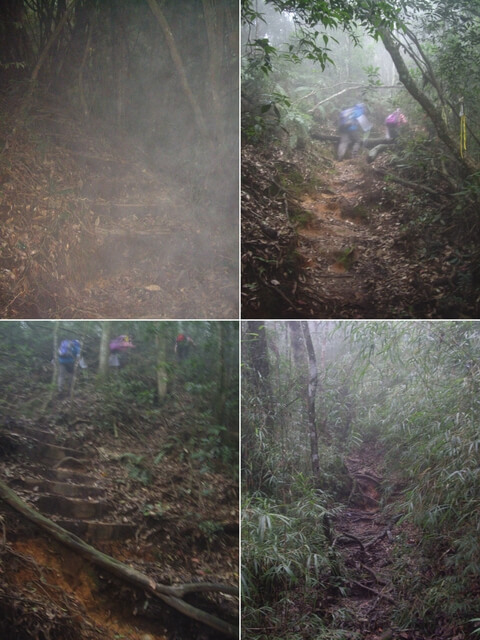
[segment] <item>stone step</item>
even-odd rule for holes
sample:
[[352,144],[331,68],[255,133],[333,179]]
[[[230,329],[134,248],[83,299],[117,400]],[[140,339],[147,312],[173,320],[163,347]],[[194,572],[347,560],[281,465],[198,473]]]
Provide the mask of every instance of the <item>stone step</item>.
[[110,511],[110,507],[106,502],[100,501],[83,500],[79,499],[53,495],[32,496],[32,501],[42,513],[49,514],[55,514],[63,517],[84,520],[100,518]]
[[73,520],[57,519],[56,523],[64,528],[89,542],[111,541],[124,540],[134,537],[137,529],[136,525],[130,524],[81,521]]
[[30,477],[23,477],[25,478],[13,480],[12,486],[18,486],[29,489],[32,491],[58,495],[65,497],[78,498],[100,497],[105,497],[105,489],[89,485],[77,484],[53,481]]

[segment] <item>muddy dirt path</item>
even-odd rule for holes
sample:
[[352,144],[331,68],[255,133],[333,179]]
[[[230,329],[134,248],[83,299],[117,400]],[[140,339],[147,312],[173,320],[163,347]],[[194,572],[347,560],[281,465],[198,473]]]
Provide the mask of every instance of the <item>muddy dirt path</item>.
[[[442,271],[443,263],[430,260],[420,264],[409,255],[409,246],[405,239],[401,212],[398,207],[393,207],[388,194],[389,187],[375,173],[373,168],[362,158],[342,162],[334,161],[331,173],[317,172],[322,187],[301,197],[301,205],[312,216],[307,224],[298,229],[299,245],[298,250],[303,265],[302,276],[302,291],[313,305],[315,317],[375,318],[428,316],[424,302],[435,297],[433,273]],[[415,310],[423,305],[423,312]]]

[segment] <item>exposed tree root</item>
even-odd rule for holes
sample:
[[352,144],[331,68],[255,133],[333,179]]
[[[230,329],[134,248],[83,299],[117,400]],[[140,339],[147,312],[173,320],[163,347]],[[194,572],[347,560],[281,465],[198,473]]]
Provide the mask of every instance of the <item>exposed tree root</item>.
[[212,583],[194,584],[183,584],[172,586],[156,583],[153,579],[107,555],[101,552],[47,518],[30,507],[14,492],[4,483],[0,480],[0,498],[35,524],[40,527],[61,543],[72,549],[86,559],[108,571],[123,580],[156,596],[172,607],[189,617],[221,632],[230,637],[238,638],[239,634],[238,629],[232,625],[183,601],[185,595],[194,591],[201,592],[221,592],[233,595],[238,595],[238,588],[230,586]]
[[358,543],[362,552],[364,553],[365,551],[365,547],[362,541],[356,536],[352,534],[348,533],[342,533],[342,534],[336,537],[332,546],[334,546],[336,542],[342,538],[346,538],[351,539]]
[[375,544],[384,537],[388,535],[388,533],[390,530],[390,526],[387,526],[381,533],[376,536],[365,545],[365,549],[367,549],[367,550]]
[[377,597],[382,598],[393,604],[395,604],[395,600],[393,598],[386,594],[384,594],[366,585],[356,581],[350,579],[350,583],[358,587],[366,590],[369,591],[377,596]]

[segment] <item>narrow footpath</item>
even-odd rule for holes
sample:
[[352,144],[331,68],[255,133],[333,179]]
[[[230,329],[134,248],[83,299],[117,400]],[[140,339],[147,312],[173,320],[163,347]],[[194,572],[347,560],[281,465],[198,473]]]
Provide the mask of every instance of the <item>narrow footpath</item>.
[[[329,614],[338,623],[344,618],[345,638],[367,640],[449,640],[456,635],[452,625],[439,621],[434,635],[426,635],[398,624],[400,607],[405,605],[405,593],[399,593],[398,585],[420,570],[407,555],[402,558],[400,542],[407,545],[418,545],[420,534],[408,520],[401,520],[402,515],[391,508],[382,504],[382,483],[384,479],[381,472],[383,456],[381,450],[374,446],[364,447],[354,456],[348,457],[345,462],[353,484],[346,506],[334,521],[335,534],[334,545],[341,553],[348,577],[346,581],[346,593],[330,605]],[[392,500],[398,499],[394,492]],[[423,579],[419,572],[418,579]]]
[[279,149],[267,149],[260,153],[253,146],[242,149],[242,309],[244,318],[404,318],[444,318],[477,317],[475,283],[472,273],[471,248],[459,242],[458,230],[452,210],[456,203],[447,195],[452,187],[437,180],[436,184],[423,184],[421,176],[394,165],[390,154],[382,154],[370,165],[365,156],[339,162],[324,155],[324,147],[316,146],[309,150],[286,153]]
[[391,188],[363,158],[333,163],[333,170],[327,177],[323,172],[320,177],[324,186],[303,196],[300,204],[312,215],[307,225],[298,228],[299,245],[298,251],[303,263],[304,290],[310,293],[310,298],[318,310],[315,315],[322,317],[322,307],[328,310],[327,316],[362,318],[428,316],[434,312],[435,301],[441,294],[440,285],[448,283],[449,268],[448,255],[432,256],[420,263],[412,253],[401,204],[392,202]]

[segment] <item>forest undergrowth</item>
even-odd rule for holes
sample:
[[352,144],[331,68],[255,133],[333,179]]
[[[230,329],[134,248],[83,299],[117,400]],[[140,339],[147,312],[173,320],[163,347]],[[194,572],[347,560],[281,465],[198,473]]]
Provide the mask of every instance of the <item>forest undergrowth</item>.
[[275,637],[284,640],[462,640],[478,638],[479,571],[480,567],[478,392],[480,335],[477,323],[461,322],[423,323],[249,322],[245,332],[242,440],[244,498],[242,524],[243,633],[250,640]]
[[[462,640],[468,636],[464,615],[474,616],[479,594],[473,578],[460,582],[455,572],[446,572],[443,560],[453,549],[439,549],[409,516],[405,501],[405,486],[385,461],[385,445],[370,441],[346,456],[341,478],[335,479],[345,498],[341,501],[332,500],[322,491],[313,491],[290,507],[258,498],[247,501],[244,510],[244,553],[246,557],[245,600],[243,614],[245,638],[254,639],[273,637],[301,640],[310,638],[334,640]],[[262,601],[266,594],[269,604],[258,609],[252,606],[257,595]],[[249,579],[257,576],[263,570],[262,584],[257,582],[253,591]],[[263,543],[254,550],[252,546],[258,537]]]

